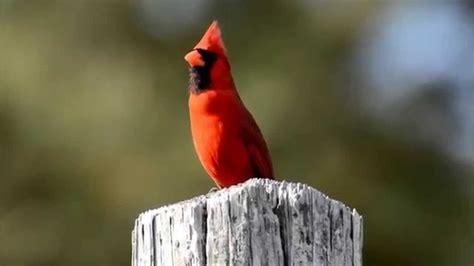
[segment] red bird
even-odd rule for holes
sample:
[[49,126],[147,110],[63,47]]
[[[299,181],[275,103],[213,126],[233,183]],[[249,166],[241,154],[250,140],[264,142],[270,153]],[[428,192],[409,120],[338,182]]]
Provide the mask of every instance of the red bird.
[[189,104],[190,118],[193,141],[198,156],[206,171],[220,188],[227,187],[243,182],[253,177],[260,177],[273,179],[273,172],[271,160],[265,141],[259,128],[251,114],[244,105],[237,91],[231,74],[231,70],[217,20],[214,21],[194,49],[186,55],[185,60],[190,64]]

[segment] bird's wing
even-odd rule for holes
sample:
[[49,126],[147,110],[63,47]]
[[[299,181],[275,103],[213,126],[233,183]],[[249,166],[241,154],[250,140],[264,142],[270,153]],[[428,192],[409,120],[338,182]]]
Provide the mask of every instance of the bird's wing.
[[249,160],[253,166],[254,170],[255,177],[262,177],[269,178],[273,179],[273,171],[272,164],[269,152],[266,144],[262,134],[260,130],[253,117],[248,110],[245,110],[245,114],[244,118],[242,131],[242,135],[247,151],[249,158]]

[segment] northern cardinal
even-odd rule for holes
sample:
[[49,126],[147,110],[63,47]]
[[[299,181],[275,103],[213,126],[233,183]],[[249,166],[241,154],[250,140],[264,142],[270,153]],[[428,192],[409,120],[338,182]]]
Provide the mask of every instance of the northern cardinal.
[[271,160],[265,141],[259,128],[251,114],[244,105],[237,91],[231,74],[231,70],[218,22],[214,21],[196,46],[184,58],[190,64],[189,101],[190,121],[194,146],[198,156],[204,168],[219,188],[231,186],[245,181],[253,177],[260,177],[273,179],[273,172]]

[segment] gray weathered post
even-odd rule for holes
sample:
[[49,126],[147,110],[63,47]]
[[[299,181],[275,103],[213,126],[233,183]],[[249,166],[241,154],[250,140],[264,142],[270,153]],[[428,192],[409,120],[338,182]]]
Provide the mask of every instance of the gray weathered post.
[[179,203],[144,212],[137,218],[132,235],[132,266],[213,265],[329,265],[339,266],[344,265],[357,266],[362,265],[362,218],[357,212],[315,190],[307,185],[261,179],[252,179],[240,185]]

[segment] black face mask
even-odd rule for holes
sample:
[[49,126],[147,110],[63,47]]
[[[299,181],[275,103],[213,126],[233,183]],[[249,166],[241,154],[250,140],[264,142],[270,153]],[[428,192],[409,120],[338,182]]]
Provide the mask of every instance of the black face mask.
[[204,91],[210,88],[211,84],[210,71],[217,58],[217,54],[198,48],[194,50],[196,50],[202,57],[205,65],[201,66],[192,67],[189,69],[190,73],[190,84],[189,89],[194,93],[199,93]]

